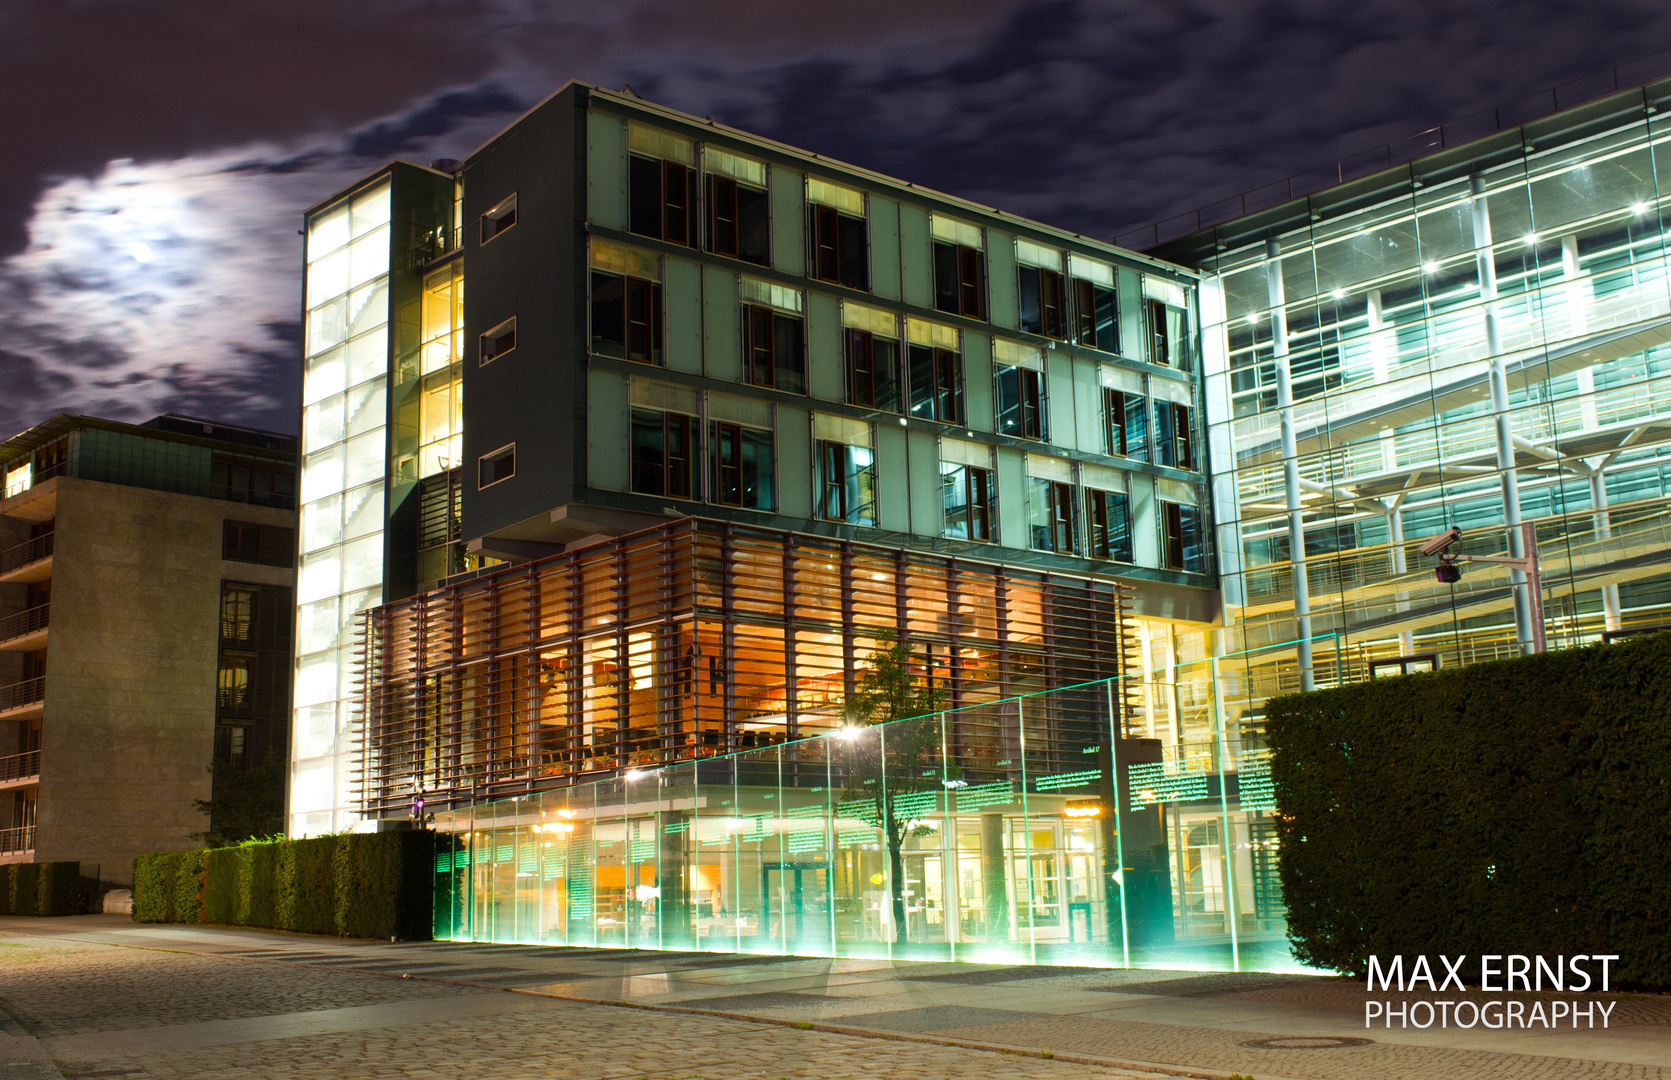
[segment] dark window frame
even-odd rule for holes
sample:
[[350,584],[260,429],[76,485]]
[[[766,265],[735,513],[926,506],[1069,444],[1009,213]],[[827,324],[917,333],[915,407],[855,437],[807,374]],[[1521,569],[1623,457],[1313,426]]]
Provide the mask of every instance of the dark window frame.
[[[942,463],[941,471],[942,481],[942,535],[971,542],[991,543],[995,541],[993,526],[995,497],[994,471],[990,468],[961,463]],[[959,473],[963,473],[961,483],[966,494],[961,505],[948,508],[946,495],[954,485],[947,483],[947,479]],[[954,514],[962,516],[963,535],[958,535],[951,531]],[[945,467],[949,464],[953,467],[949,470]]]
[[[515,452],[516,445],[514,441],[478,457],[478,469],[477,474],[478,490],[484,490],[510,479],[516,475]],[[508,461],[509,471],[499,474],[499,468]],[[492,479],[488,479],[490,468],[493,473]]]
[[[896,413],[900,411],[900,339],[880,336],[871,331],[848,327],[844,334],[844,349],[846,360],[847,403]],[[879,358],[879,351],[892,355]],[[885,349],[877,349],[884,343]]]
[[[479,336],[478,347],[478,365],[483,366],[512,352],[516,346],[516,316],[512,316]],[[507,338],[510,344],[502,345]]]
[[1058,340],[1066,340],[1068,324],[1063,274],[1058,270],[1027,264],[1018,264],[1018,322],[1023,331]]
[[[908,414],[914,417],[955,425],[966,423],[966,406],[961,352],[930,345],[911,344],[907,346],[906,368],[907,374]],[[926,381],[920,377],[925,361],[929,377]],[[919,411],[919,405],[928,404],[928,411]]]
[[[1077,554],[1078,524],[1078,487],[1073,483],[1039,477],[1029,477],[1029,498],[1041,496],[1046,500],[1040,514],[1040,507],[1030,507],[1030,545],[1033,549],[1072,556]],[[1042,518],[1042,522],[1033,522],[1033,518]]]
[[809,210],[809,228],[810,278],[864,292],[870,292],[870,242],[867,216],[853,214],[821,203],[811,203]]
[[[1046,437],[1045,393],[1046,383],[1042,372],[1022,365],[997,365],[994,370],[994,396],[998,434],[1035,441],[1043,441]],[[1013,409],[1016,414],[1017,422],[1014,430],[1006,429],[1006,417]],[[1007,390],[1006,384],[1014,382],[1014,392]],[[1013,406],[1007,405],[1007,400],[1013,397]]]
[[[684,500],[696,500],[700,494],[697,488],[697,446],[698,422],[696,417],[680,412],[633,408],[630,419],[632,431],[629,447],[629,486],[634,493]],[[651,416],[660,417],[659,461],[653,464],[641,463],[639,456],[640,445],[637,437],[640,420]],[[658,483],[654,486],[639,483],[643,474],[652,467],[658,473]],[[680,441],[685,448],[682,456],[670,448]]]
[[479,245],[484,245],[499,237],[516,225],[518,193],[514,191],[481,215],[479,226]]
[[946,241],[934,240],[933,245],[934,298],[936,310],[980,321],[987,321],[989,309],[986,282],[986,254],[984,250]]
[[[862,526],[875,527],[877,523],[876,483],[876,461],[874,448],[825,439],[816,443],[819,485],[815,509],[817,516],[823,520]],[[855,487],[863,489],[865,485],[860,478],[869,473],[869,501],[855,501]],[[852,457],[855,450],[862,450],[869,454],[869,463],[857,466]]]
[[807,359],[805,316],[759,303],[745,303],[743,307],[743,381],[751,385],[802,395],[807,393]]
[[1129,564],[1135,561],[1131,525],[1130,494],[1086,487],[1087,556],[1092,558]]
[[[706,450],[709,470],[708,503],[769,512],[776,509],[776,440],[774,431],[735,422],[709,419]],[[754,432],[756,440],[763,433],[770,452],[763,475],[760,469],[760,461],[755,462],[756,500],[753,504],[745,500],[748,479],[744,451],[744,432]],[[728,466],[724,460],[725,447],[728,440],[734,453],[734,462]],[[758,497],[762,486],[768,497],[763,505]]]
[[[763,266],[770,266],[771,215],[769,190],[721,174],[704,172],[703,189],[706,211],[707,232],[704,249],[708,252]],[[751,237],[755,224],[749,218],[756,212],[763,214],[758,237]],[[757,251],[750,240],[760,241]],[[759,198],[744,198],[744,192]]]
[[1071,337],[1074,344],[1114,355],[1120,354],[1119,307],[1117,290],[1086,279],[1070,277],[1068,286],[1073,305],[1071,320]]
[[[660,281],[593,267],[589,277],[589,351],[595,355],[606,356],[657,366],[664,365],[664,290]],[[616,303],[621,309],[618,317],[608,317],[608,307]],[[619,296],[611,295],[612,290],[618,291]]]
[[[628,167],[628,232],[695,249],[699,247],[698,230],[699,212],[698,169],[683,163],[631,152]],[[651,182],[652,177],[655,185],[653,192],[639,190],[640,185]]]

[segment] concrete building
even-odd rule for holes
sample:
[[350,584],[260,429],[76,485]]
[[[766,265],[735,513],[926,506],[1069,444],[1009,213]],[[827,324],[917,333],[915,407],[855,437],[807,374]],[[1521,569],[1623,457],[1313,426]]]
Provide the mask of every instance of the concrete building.
[[0,443],[4,496],[0,501],[0,861],[80,860],[85,875],[127,884],[138,853],[189,848],[210,824],[191,801],[211,798],[210,764],[218,760],[240,769],[288,756],[289,654],[293,606],[295,450],[293,437],[167,415],[139,426],[61,414]]

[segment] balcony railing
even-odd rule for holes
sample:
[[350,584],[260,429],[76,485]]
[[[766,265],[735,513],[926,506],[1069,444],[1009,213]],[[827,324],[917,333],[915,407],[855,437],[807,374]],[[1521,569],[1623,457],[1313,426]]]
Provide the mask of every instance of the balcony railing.
[[0,713],[44,700],[45,677],[37,677],[0,687]]
[[55,532],[48,532],[41,536],[6,549],[0,552],[0,574],[4,574],[49,557],[53,554]]
[[43,604],[0,619],[0,643],[31,634],[43,629],[48,625],[49,604]]
[[35,826],[26,826],[16,828],[0,829],[0,854],[33,851],[35,844]]
[[23,753],[0,758],[0,783],[15,781],[38,776],[40,769],[40,750],[35,750]]

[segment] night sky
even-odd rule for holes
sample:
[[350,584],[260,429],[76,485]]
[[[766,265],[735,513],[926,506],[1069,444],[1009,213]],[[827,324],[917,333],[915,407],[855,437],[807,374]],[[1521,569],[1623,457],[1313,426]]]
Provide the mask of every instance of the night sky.
[[1660,0],[1516,3],[1499,0],[1173,0],[1011,3],[998,0],[874,0],[820,5],[782,0],[614,0],[608,3],[403,0],[0,0],[0,105],[4,105],[5,168],[0,169],[0,438],[64,410],[138,422],[165,410],[289,431],[295,429],[302,210],[391,158],[460,158],[571,77],[635,89],[644,98],[1073,230],[1104,238],[1671,46],[1671,6]]

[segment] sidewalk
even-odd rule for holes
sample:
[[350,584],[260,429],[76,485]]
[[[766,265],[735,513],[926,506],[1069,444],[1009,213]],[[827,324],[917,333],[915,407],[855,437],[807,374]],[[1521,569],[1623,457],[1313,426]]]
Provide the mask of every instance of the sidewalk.
[[[494,1034],[490,1047],[524,1041],[509,1058],[523,1069],[547,1055],[562,1076],[849,1076],[1226,1076],[1235,1071],[1263,1080],[1619,1077],[1671,1080],[1671,997],[1618,994],[1607,1030],[1364,1029],[1362,984],[1317,977],[923,963],[440,943],[371,943],[222,928],[136,925],[119,916],[1,920],[0,1003],[72,1074],[135,1061],[148,1075],[221,1075],[204,1069],[231,1048],[290,1047],[280,1057],[249,1059],[259,1075],[311,1076],[309,1060],[341,1070],[351,1060],[365,1069],[333,1075],[497,1075],[463,1053],[459,1033]],[[403,1031],[393,1057],[371,1054],[392,1029]],[[121,1000],[94,1003],[101,985],[130,987]],[[19,947],[40,957],[33,965],[11,962]],[[163,969],[193,966],[189,982]]]

